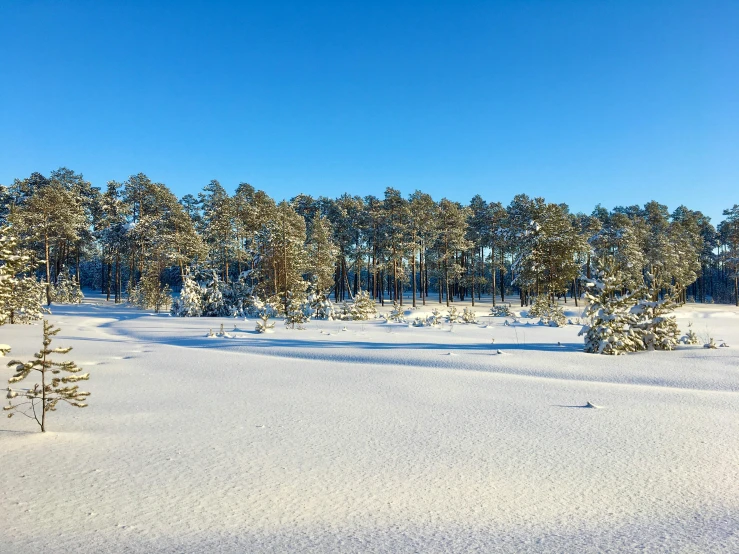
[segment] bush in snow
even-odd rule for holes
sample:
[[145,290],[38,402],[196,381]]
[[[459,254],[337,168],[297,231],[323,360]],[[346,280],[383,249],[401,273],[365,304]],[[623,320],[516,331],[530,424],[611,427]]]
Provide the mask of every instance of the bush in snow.
[[490,310],[490,315],[494,317],[509,317],[514,316],[510,309],[509,305],[495,305]]
[[446,317],[449,322],[453,324],[453,323],[462,322],[462,318],[461,313],[460,315],[456,306],[452,306],[448,308]]
[[561,307],[556,304],[550,303],[546,295],[538,295],[528,312],[528,317],[540,317],[540,324],[559,327],[566,325],[567,319]]
[[641,331],[642,338],[645,350],[672,350],[679,344],[680,334],[675,317],[667,314],[675,310],[676,305],[669,296],[659,300],[650,300],[654,296],[653,291],[648,290],[646,298],[642,297],[631,309],[631,313],[637,317],[636,323],[631,327]]
[[171,311],[172,315],[180,317],[201,317],[203,312],[202,307],[203,291],[199,285],[188,271],[184,276],[181,292],[179,297],[173,301]]
[[308,302],[310,309],[312,318],[322,320],[331,320],[336,319],[337,315],[333,304],[325,293],[310,292],[308,296]]
[[688,330],[686,334],[681,338],[681,342],[688,345],[696,345],[701,343],[700,339],[692,328],[692,321],[688,325]]
[[0,357],[4,356],[10,353],[11,349],[10,345],[4,344],[0,344]]
[[438,308],[434,308],[431,313],[427,318],[427,324],[431,326],[437,326],[441,324],[443,316],[441,312]]
[[303,324],[310,320],[310,307],[305,298],[302,298],[301,295],[297,295],[291,291],[288,291],[285,306],[285,325],[289,328],[296,329],[296,325],[298,329],[303,329]]
[[403,307],[399,305],[398,301],[393,301],[393,306],[392,311],[385,317],[389,321],[402,322],[406,322]]
[[158,272],[154,271],[150,271],[145,273],[135,285],[130,280],[128,286],[128,302],[132,305],[140,309],[153,309],[158,313],[161,311],[170,311],[172,301],[171,292],[169,285],[161,286]]
[[259,320],[256,323],[255,331],[262,333],[272,332],[275,326],[275,322],[269,322],[270,319],[275,317],[280,313],[277,305],[271,302],[260,303],[258,315]]
[[[8,405],[3,408],[11,418],[16,412],[35,420],[40,427],[41,431],[45,432],[45,427],[47,412],[55,411],[59,402],[64,402],[72,406],[83,408],[87,406],[86,399],[91,394],[80,390],[76,382],[89,379],[89,374],[79,374],[81,368],[71,361],[58,362],[50,358],[51,354],[67,354],[72,348],[51,348],[52,337],[60,331],[44,319],[42,349],[34,355],[34,359],[27,362],[13,360],[7,364],[10,368],[14,366],[15,374],[8,381],[10,385],[23,381],[33,372],[37,372],[40,379],[32,388],[7,388]],[[20,399],[20,403],[14,403],[14,399]],[[58,376],[63,372],[71,375]]]
[[671,350],[679,343],[679,331],[674,316],[667,315],[676,307],[669,296],[659,300],[651,300],[658,295],[650,275],[647,276],[647,283],[631,293],[619,295],[623,285],[618,274],[610,275],[599,271],[600,280],[595,279],[586,281],[586,297],[589,303],[585,315],[590,318],[591,324],[584,327],[580,334],[585,334],[585,351],[592,352],[614,354],[644,350]]
[[475,311],[468,307],[465,307],[462,314],[461,319],[464,323],[472,324],[473,323],[477,323],[477,319]]
[[[641,331],[633,327],[637,322],[637,316],[630,312],[635,303],[634,296],[629,294],[619,295],[621,288],[621,281],[618,275],[610,275],[601,271],[598,279],[585,280],[585,294],[588,305],[584,313],[590,323],[582,328],[579,335],[585,335],[585,352],[615,355],[643,350],[644,344]],[[642,290],[637,290],[636,295],[641,296]]]
[[374,300],[372,299],[367,291],[359,291],[351,304],[346,302],[342,306],[341,315],[341,319],[350,320],[366,320],[376,317],[377,312]]
[[425,320],[420,317],[416,317],[411,323],[413,327],[424,327],[428,325],[429,325],[428,320]]

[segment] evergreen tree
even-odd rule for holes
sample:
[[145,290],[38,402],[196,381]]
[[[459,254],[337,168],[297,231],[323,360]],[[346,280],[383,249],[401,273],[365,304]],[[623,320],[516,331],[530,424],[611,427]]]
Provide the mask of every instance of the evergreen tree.
[[332,287],[334,283],[335,265],[337,250],[332,239],[332,231],[330,222],[319,214],[315,212],[311,226],[312,231],[307,246],[308,253],[307,266],[307,273],[314,286],[319,293],[326,294]]
[[643,288],[631,293],[622,294],[623,288],[623,278],[617,273],[611,274],[601,269],[596,277],[585,282],[585,293],[588,304],[584,316],[590,321],[579,333],[585,336],[585,352],[616,355],[644,349],[643,333],[636,327],[639,318],[631,311],[644,292]]
[[27,323],[41,318],[46,311],[43,307],[42,300],[44,287],[31,273],[31,257],[20,249],[17,240],[9,227],[0,228],[0,325],[7,323]]
[[58,362],[51,359],[51,354],[67,354],[72,348],[51,348],[52,338],[60,331],[44,319],[43,336],[43,345],[40,351],[34,355],[34,359],[27,362],[12,360],[7,365],[15,368],[15,374],[8,381],[10,385],[24,381],[33,371],[39,374],[40,382],[34,383],[32,388],[18,388],[8,387],[7,391],[8,405],[3,408],[8,414],[11,418],[16,412],[35,420],[43,433],[46,431],[46,412],[55,411],[59,402],[82,408],[87,407],[86,399],[91,393],[79,390],[79,386],[73,383],[89,379],[89,373],[79,374],[81,368],[71,361]]
[[280,297],[285,309],[287,305],[288,292],[302,293],[306,291],[308,283],[304,280],[303,276],[308,266],[308,261],[305,249],[305,222],[286,201],[277,205],[275,218],[266,224],[256,238],[259,245],[260,256],[259,261],[260,292],[265,297],[275,296]]

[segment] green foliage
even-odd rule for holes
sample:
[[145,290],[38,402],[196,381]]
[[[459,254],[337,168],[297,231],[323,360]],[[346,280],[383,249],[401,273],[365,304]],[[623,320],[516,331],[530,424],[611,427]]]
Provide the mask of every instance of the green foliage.
[[562,308],[555,303],[550,302],[548,298],[543,295],[538,295],[535,299],[533,304],[528,311],[528,317],[540,317],[540,323],[544,325],[559,327],[566,325],[567,320]]
[[19,247],[18,240],[10,231],[9,227],[0,228],[0,325],[7,323],[29,323],[39,319],[48,311],[43,306],[44,285],[31,274],[31,257]]
[[3,407],[9,418],[18,413],[35,420],[43,433],[45,432],[46,414],[55,410],[60,402],[81,408],[87,407],[86,399],[91,393],[79,390],[77,382],[90,379],[88,373],[80,374],[81,368],[71,361],[58,362],[50,358],[52,354],[67,354],[72,348],[51,348],[52,339],[60,330],[44,320],[42,349],[28,362],[13,360],[8,363],[8,367],[14,367],[15,373],[8,381],[10,385],[22,382],[35,372],[41,380],[29,388],[21,388],[7,387],[8,406]]

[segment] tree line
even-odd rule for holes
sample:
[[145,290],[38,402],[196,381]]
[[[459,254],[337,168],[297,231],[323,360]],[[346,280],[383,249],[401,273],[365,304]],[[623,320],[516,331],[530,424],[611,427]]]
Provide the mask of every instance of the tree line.
[[193,268],[212,270],[224,283],[241,282],[255,297],[283,299],[311,288],[338,302],[353,298],[362,290],[381,303],[388,301],[418,305],[432,301],[449,304],[456,300],[500,302],[515,294],[525,306],[537,297],[577,301],[583,292],[581,279],[603,270],[622,276],[621,290],[634,290],[648,277],[654,290],[668,293],[678,301],[739,303],[739,204],[723,211],[725,219],[715,227],[706,215],[681,205],[673,211],[653,200],[642,206],[620,206],[609,210],[598,204],[590,214],[571,213],[567,205],[519,194],[506,206],[477,195],[466,204],[416,191],[407,197],[389,186],[382,197],[344,194],[336,198],[302,195],[278,201],[247,183],[240,183],[232,195],[215,179],[197,193],[178,198],[165,186],[140,173],[123,182],[109,181],[104,188],[96,187],[73,171],[63,167],[47,174],[34,173],[7,186],[0,185],[0,226],[13,236],[45,288],[46,301],[51,304],[55,285],[70,278],[119,302],[134,292],[149,305],[170,288],[178,289]]

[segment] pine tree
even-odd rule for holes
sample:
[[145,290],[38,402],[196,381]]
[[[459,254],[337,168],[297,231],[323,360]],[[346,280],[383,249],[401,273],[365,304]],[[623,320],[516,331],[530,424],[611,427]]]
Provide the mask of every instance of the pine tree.
[[363,321],[376,317],[377,311],[375,303],[367,291],[359,291],[355,297],[353,303],[346,303],[343,309],[344,312],[343,317],[346,319]]
[[635,327],[639,318],[632,312],[632,308],[645,291],[640,289],[631,294],[623,294],[623,277],[617,273],[611,275],[602,269],[595,278],[585,281],[585,293],[588,304],[584,314],[589,321],[578,334],[585,336],[585,352],[616,355],[644,349],[643,333]]
[[64,268],[58,275],[56,284],[52,288],[52,300],[57,303],[64,304],[79,304],[83,300],[84,296],[75,277],[70,275],[66,268]]
[[49,312],[43,306],[43,295],[44,287],[34,276],[30,275],[31,267],[31,257],[20,249],[17,240],[9,227],[0,228],[0,325],[7,323],[27,323],[41,318],[43,314]]
[[307,245],[307,249],[309,254],[307,262],[307,272],[316,290],[320,293],[328,293],[334,283],[335,265],[337,250],[333,242],[331,223],[317,213],[312,220],[310,238]]
[[192,276],[189,269],[183,279],[182,289],[178,298],[173,302],[171,310],[172,315],[183,317],[198,317],[203,315],[203,302],[204,292],[198,283]]
[[[10,419],[16,412],[35,420],[43,433],[46,431],[46,412],[55,411],[59,402],[82,408],[87,407],[86,400],[90,393],[79,390],[79,386],[73,383],[89,379],[89,373],[78,374],[81,368],[71,361],[58,362],[51,359],[51,354],[67,354],[72,348],[51,348],[52,338],[61,330],[44,320],[42,349],[34,355],[34,359],[27,362],[12,360],[7,365],[15,368],[15,374],[8,381],[10,385],[23,381],[34,371],[39,373],[40,382],[34,383],[32,388],[19,388],[7,387],[8,406],[3,407]],[[62,372],[70,375],[58,376]]]
[[286,327],[293,329],[303,329],[303,324],[310,320],[310,307],[305,296],[289,291],[287,294],[287,300],[284,320]]

